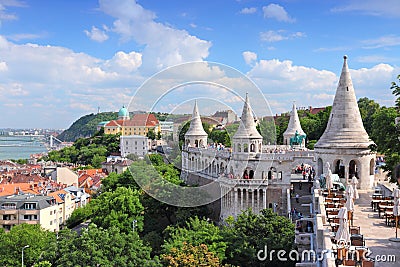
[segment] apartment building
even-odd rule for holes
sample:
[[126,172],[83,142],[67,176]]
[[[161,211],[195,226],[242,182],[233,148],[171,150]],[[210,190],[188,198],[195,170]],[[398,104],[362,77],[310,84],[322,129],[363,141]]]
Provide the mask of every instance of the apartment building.
[[0,226],[6,230],[10,230],[13,226],[25,223],[30,224],[40,224],[45,229],[51,231],[59,231],[58,214],[58,206],[54,197],[50,196],[27,194],[18,195],[2,196],[0,198]]

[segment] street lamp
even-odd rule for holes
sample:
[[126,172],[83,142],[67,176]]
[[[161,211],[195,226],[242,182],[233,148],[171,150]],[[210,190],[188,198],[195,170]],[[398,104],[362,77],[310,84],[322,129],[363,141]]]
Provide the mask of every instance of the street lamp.
[[21,258],[22,256],[21,261],[22,267],[24,267],[24,249],[29,247],[29,245],[27,245],[23,247],[22,250],[22,255]]

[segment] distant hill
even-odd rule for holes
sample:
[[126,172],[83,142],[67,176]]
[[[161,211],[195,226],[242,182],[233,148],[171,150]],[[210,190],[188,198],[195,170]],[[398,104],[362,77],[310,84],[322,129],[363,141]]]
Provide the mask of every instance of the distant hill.
[[105,121],[115,120],[118,116],[118,112],[102,112],[102,113],[86,115],[80,118],[76,121],[66,130],[56,137],[63,141],[69,142],[73,142],[79,138],[92,136],[97,130],[97,126],[100,122]]

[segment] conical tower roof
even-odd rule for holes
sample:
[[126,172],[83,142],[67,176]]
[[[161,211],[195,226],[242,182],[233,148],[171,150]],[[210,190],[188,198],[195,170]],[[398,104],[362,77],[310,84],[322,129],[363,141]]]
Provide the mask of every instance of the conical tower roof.
[[301,135],[305,134],[301,127],[300,121],[298,115],[295,103],[293,103],[292,112],[291,110],[288,126],[286,130],[283,135],[286,136],[294,136],[296,131]]
[[189,128],[185,135],[185,137],[188,136],[207,136],[207,134],[204,129],[202,125],[202,124],[199,112],[198,110],[197,101],[195,101],[193,112]]
[[254,117],[250,105],[248,94],[246,92],[246,97],[245,102],[242,113],[239,127],[235,134],[232,138],[252,138],[250,139],[258,138],[262,138],[262,137],[259,133],[256,128],[256,125],[254,121]]
[[347,63],[347,56],[344,56],[344,62],[339,82],[333,104],[332,109],[327,126],[323,134],[314,147],[319,148],[365,148],[374,143],[370,139],[363,125],[354,90],[350,74]]

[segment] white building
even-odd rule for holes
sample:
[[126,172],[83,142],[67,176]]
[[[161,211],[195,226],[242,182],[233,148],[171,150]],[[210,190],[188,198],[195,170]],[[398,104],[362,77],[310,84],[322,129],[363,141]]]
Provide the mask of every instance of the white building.
[[120,145],[121,157],[125,157],[130,154],[134,154],[138,156],[145,156],[148,152],[150,148],[148,139],[146,136],[134,135],[126,135],[120,137]]
[[168,136],[171,136],[171,138],[173,137],[174,129],[174,122],[170,121],[161,121],[159,122],[160,126],[161,133],[164,139]]
[[[207,136],[201,124],[197,103],[195,103],[190,127],[185,136],[185,144],[182,151],[182,178],[189,184],[205,185],[211,183],[217,184],[220,189],[220,219],[223,220],[229,216],[236,216],[249,207],[256,213],[267,207],[272,208],[281,215],[287,215],[291,208],[290,203],[290,188],[292,176],[296,167],[304,164],[312,167],[318,175],[323,175],[327,161],[334,167],[332,173],[337,174],[343,173],[343,179],[356,175],[361,189],[369,189],[372,185],[375,163],[375,154],[368,148],[373,142],[369,138],[363,126],[347,64],[347,57],[345,57],[342,71],[331,113],[325,132],[315,146],[315,151],[300,147],[291,148],[287,145],[277,146],[262,146],[263,137],[257,132],[248,94],[246,97],[239,127],[232,140],[232,148],[218,151],[207,146]],[[294,104],[288,128],[285,133],[285,141],[297,132],[303,134],[295,106]]]

